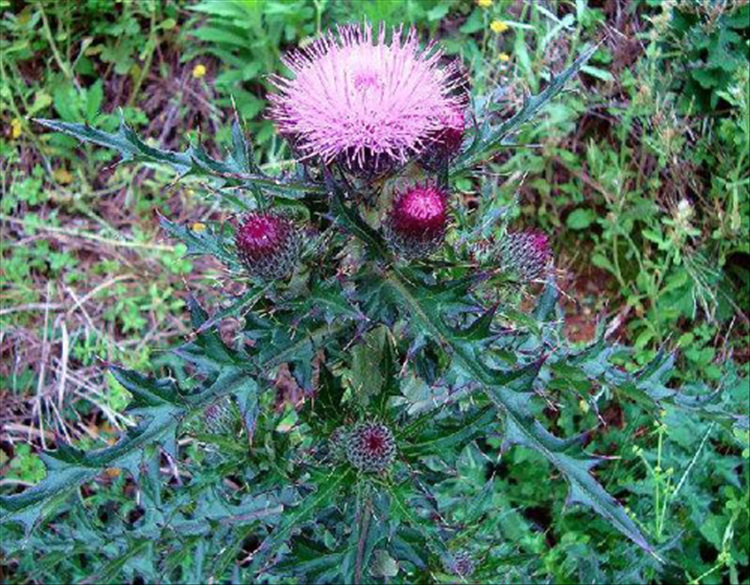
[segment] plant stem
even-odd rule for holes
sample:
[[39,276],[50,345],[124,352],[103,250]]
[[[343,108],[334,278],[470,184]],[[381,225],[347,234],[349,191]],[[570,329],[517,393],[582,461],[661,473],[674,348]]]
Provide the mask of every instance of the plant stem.
[[82,90],[80,86],[60,54],[53,37],[51,31],[47,17],[43,7],[43,2],[38,2],[37,6],[40,12],[43,26],[42,27],[44,35],[52,51],[55,60],[65,77],[74,84],[79,91]]

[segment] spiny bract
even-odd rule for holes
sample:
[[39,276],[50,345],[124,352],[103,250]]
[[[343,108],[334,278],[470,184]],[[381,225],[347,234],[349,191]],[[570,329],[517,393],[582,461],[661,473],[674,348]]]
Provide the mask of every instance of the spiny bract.
[[402,193],[396,195],[391,209],[383,224],[386,240],[391,248],[400,256],[406,259],[413,259],[426,256],[436,251],[442,244],[448,219],[447,194],[432,184],[414,186]]
[[542,277],[549,268],[552,256],[547,235],[538,231],[530,230],[526,231],[509,233],[502,239],[496,251],[496,257],[500,265],[501,270],[513,273],[521,280],[528,281]]
[[298,262],[302,247],[302,237],[300,229],[290,219],[271,212],[252,212],[244,217],[236,234],[235,243],[237,252],[246,268],[251,275],[266,280],[273,280],[285,277],[294,270]]
[[379,472],[388,468],[395,459],[396,451],[396,446],[393,434],[387,426],[381,423],[369,421],[356,424],[346,435],[346,455],[351,465],[361,471],[370,472]]

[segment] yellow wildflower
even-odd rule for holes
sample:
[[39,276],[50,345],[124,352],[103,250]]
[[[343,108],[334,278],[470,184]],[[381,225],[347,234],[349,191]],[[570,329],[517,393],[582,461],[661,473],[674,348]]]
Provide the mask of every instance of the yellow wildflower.
[[15,117],[11,122],[11,135],[10,133],[12,139],[16,139],[21,136],[22,130],[21,120]]
[[480,7],[483,8],[487,8],[493,5],[493,0],[476,0],[476,4]]
[[193,78],[198,79],[204,77],[207,71],[206,67],[202,64],[197,64],[193,69],[192,74]]
[[498,20],[493,20],[490,25],[491,30],[497,34],[501,34],[507,31],[510,27],[504,21]]
[[203,232],[206,230],[206,225],[202,223],[198,222],[194,223],[193,222],[192,229],[193,231],[198,233]]
[[498,54],[498,58],[500,61],[505,63],[506,62],[510,61],[510,57],[507,53],[501,52],[503,53]]

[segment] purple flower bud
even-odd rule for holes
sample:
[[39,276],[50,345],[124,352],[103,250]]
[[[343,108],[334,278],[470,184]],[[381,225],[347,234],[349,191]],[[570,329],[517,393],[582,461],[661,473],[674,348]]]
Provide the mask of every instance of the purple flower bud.
[[441,127],[430,134],[430,143],[425,149],[420,158],[423,167],[435,172],[445,165],[459,153],[463,142],[465,127],[465,119],[463,107],[454,107],[438,117]]
[[548,271],[552,258],[552,253],[550,249],[547,235],[534,230],[519,232],[508,233],[498,245],[496,256],[502,270],[513,273],[521,280],[528,281],[540,278]]
[[470,555],[465,551],[460,551],[455,554],[444,563],[446,570],[455,575],[461,577],[469,577],[475,572],[475,564]]
[[254,276],[267,280],[279,279],[289,274],[296,267],[302,248],[302,241],[301,232],[291,220],[271,212],[252,212],[244,217],[236,235],[235,243],[238,254],[249,273]]
[[380,472],[386,469],[393,463],[396,453],[396,447],[394,438],[390,429],[382,423],[369,421],[357,424],[346,434],[346,456],[353,467],[365,472]]
[[397,194],[390,212],[384,223],[384,230],[388,243],[393,250],[406,259],[424,257],[437,250],[442,244],[448,219],[447,195],[435,186],[426,184],[414,186],[402,194]]

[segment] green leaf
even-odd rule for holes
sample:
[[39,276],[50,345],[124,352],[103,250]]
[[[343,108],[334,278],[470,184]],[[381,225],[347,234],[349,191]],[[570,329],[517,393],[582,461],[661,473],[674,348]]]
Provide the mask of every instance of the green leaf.
[[321,193],[325,191],[318,185],[306,182],[287,182],[256,172],[248,172],[250,150],[247,144],[239,145],[240,149],[245,152],[244,156],[237,152],[238,137],[234,136],[235,150],[226,161],[222,161],[211,158],[200,145],[193,145],[183,152],[173,151],[147,146],[122,119],[118,131],[111,133],[95,129],[87,125],[46,119],[35,119],[36,122],[51,129],[85,141],[116,150],[120,153],[123,162],[145,162],[163,164],[172,168],[181,176],[190,174],[218,179],[220,183],[241,186],[248,188],[263,188],[291,198],[298,198],[306,193]]
[[[282,521],[262,543],[254,554],[252,566],[253,573],[257,574],[263,571],[267,563],[280,544],[289,539],[293,530],[310,521],[316,513],[326,507],[335,503],[335,497],[339,490],[353,480],[355,472],[348,466],[346,469],[338,469],[326,475],[321,474],[316,477],[314,483],[316,491],[304,499],[300,504],[284,515]],[[221,578],[217,573],[216,577]]]
[[570,501],[587,505],[609,521],[613,526],[645,550],[654,553],[652,549],[636,525],[627,515],[622,507],[603,489],[589,472],[595,461],[589,458],[575,458],[567,454],[567,450],[577,442],[578,438],[563,440],[549,433],[533,416],[529,406],[533,393],[533,384],[542,362],[532,363],[522,368],[507,372],[503,372],[488,368],[479,355],[477,342],[468,343],[456,335],[443,321],[444,308],[434,290],[415,283],[414,278],[408,283],[401,279],[398,273],[392,271],[387,277],[387,281],[400,303],[429,335],[439,342],[443,347],[450,348],[452,358],[470,377],[483,385],[486,395],[506,417],[506,443],[526,446],[542,454],[563,473],[570,486]]
[[566,225],[573,230],[582,230],[588,228],[593,223],[596,218],[596,215],[594,211],[589,209],[582,209],[578,208],[569,214],[566,220]]
[[201,224],[201,230],[197,230],[193,227],[178,224],[161,217],[160,224],[170,235],[184,243],[187,247],[187,255],[210,255],[219,259],[231,270],[239,273],[243,271],[243,266],[233,249],[233,245],[231,237],[222,226],[218,228],[210,224]]
[[354,346],[351,351],[352,359],[350,378],[354,394],[363,405],[367,405],[372,399],[380,393],[387,381],[382,374],[380,367],[387,341],[387,329],[383,327],[378,327],[365,335],[361,343]]
[[496,418],[496,410],[491,407],[485,407],[477,412],[472,416],[457,420],[452,420],[448,423],[441,424],[434,421],[434,412],[424,415],[425,422],[431,422],[426,430],[399,449],[407,457],[418,457],[432,454],[437,455],[459,451],[466,443],[479,436],[486,436]]
[[490,158],[502,147],[507,136],[521,125],[532,119],[546,104],[563,90],[567,83],[587,62],[596,51],[598,46],[590,46],[583,49],[581,53],[569,67],[552,79],[545,89],[537,95],[528,97],[521,108],[513,117],[493,128],[489,128],[477,135],[473,143],[455,162],[450,174],[455,176],[474,166],[481,161]]
[[159,380],[116,367],[112,368],[112,375],[133,395],[133,400],[125,411],[140,418],[137,426],[129,429],[115,445],[103,449],[84,452],[62,444],[57,450],[43,455],[42,459],[47,469],[47,475],[40,483],[19,494],[0,497],[0,525],[10,522],[22,523],[28,535],[37,523],[56,510],[56,503],[63,501],[81,485],[93,479],[100,473],[110,467],[127,469],[137,481],[141,474],[141,465],[147,450],[161,444],[167,451],[174,444],[176,431],[181,421],[191,413],[200,410],[220,397],[234,392],[248,382],[249,374],[240,368],[224,366],[221,375],[206,383],[202,391],[187,398],[181,394],[172,379]]

